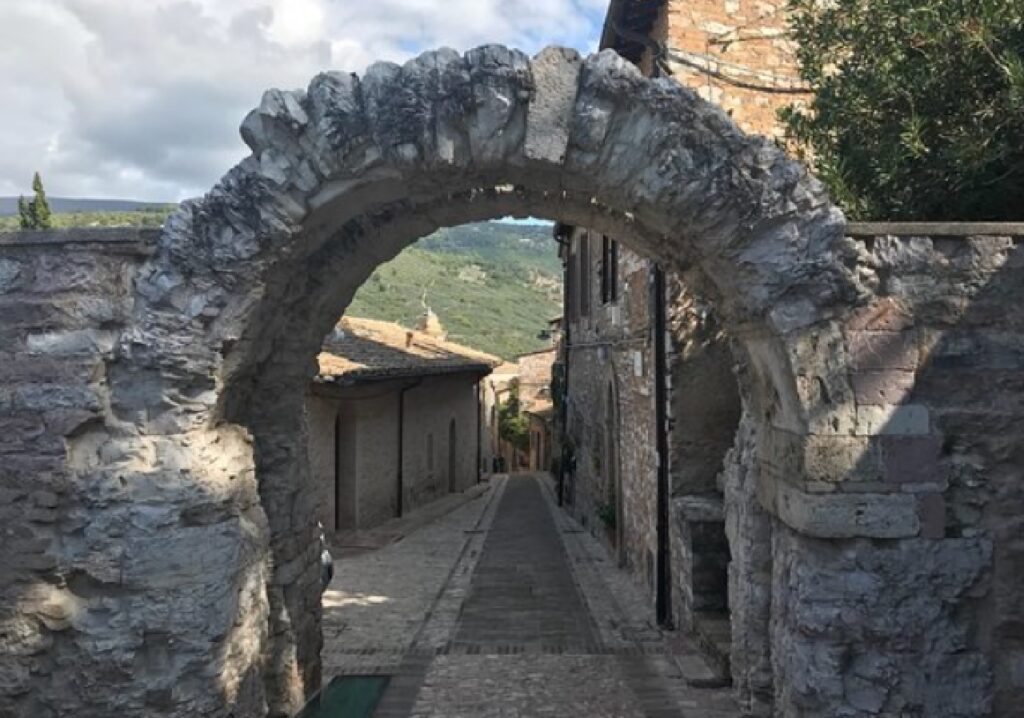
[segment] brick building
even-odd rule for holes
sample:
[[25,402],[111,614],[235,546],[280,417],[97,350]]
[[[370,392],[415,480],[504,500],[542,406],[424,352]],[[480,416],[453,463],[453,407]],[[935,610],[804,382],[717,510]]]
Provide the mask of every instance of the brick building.
[[529,431],[528,468],[534,471],[549,470],[553,453],[553,442],[552,429],[553,407],[551,396],[552,368],[556,358],[556,347],[552,347],[520,355],[517,359],[518,369],[518,379],[517,383],[522,410],[529,420]]
[[[562,489],[565,506],[597,535],[603,535],[620,563],[628,567],[648,589],[662,623],[687,631],[727,675],[731,659],[729,581],[730,559],[723,501],[724,474],[740,420],[740,400],[730,342],[718,326],[712,307],[678,279],[610,238],[583,227],[560,225],[555,228],[565,268],[565,317],[560,360],[565,376],[566,395],[561,415],[567,460]],[[635,63],[649,76],[670,76],[724,108],[744,131],[778,138],[782,134],[776,114],[779,107],[801,99],[804,91],[796,75],[794,47],[785,36],[784,3],[747,0],[612,0],[601,42]]]

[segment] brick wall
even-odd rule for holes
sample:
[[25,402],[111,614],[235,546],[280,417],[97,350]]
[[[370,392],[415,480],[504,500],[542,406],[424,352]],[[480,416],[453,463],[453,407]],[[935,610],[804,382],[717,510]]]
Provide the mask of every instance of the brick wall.
[[[806,95],[777,91],[800,87],[795,56],[795,43],[788,39],[785,4],[782,0],[668,0],[651,30],[652,39],[667,45],[670,50],[669,66],[675,78],[698,92],[703,98],[719,105],[747,132],[778,137],[782,135],[776,115],[777,109],[792,102],[806,100]],[[640,64],[648,73],[653,65],[648,51]],[[736,83],[741,83],[769,89],[749,89]]]

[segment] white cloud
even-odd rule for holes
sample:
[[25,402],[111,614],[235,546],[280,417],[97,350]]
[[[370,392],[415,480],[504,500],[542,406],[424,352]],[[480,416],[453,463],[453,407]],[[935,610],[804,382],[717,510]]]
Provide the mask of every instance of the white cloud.
[[500,42],[532,52],[547,44],[566,44],[591,52],[597,41],[606,0],[203,0],[0,0],[0,179],[0,195],[27,192],[33,170],[41,170],[49,192],[53,195],[175,200],[203,192],[246,152],[236,132],[239,123],[267,87],[304,87],[315,73],[327,69],[360,71],[375,59],[401,61],[423,50],[445,45],[462,50],[488,42]]

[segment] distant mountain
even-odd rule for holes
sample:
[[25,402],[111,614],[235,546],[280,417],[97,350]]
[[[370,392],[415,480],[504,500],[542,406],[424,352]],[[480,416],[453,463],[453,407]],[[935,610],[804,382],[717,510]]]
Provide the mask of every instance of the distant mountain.
[[[75,198],[53,197],[47,196],[52,212],[62,213],[101,212],[122,212],[164,207],[172,203],[150,202],[145,202],[126,200]],[[17,197],[0,197],[0,216],[16,215],[17,211]],[[26,193],[26,198],[31,199],[31,193]]]

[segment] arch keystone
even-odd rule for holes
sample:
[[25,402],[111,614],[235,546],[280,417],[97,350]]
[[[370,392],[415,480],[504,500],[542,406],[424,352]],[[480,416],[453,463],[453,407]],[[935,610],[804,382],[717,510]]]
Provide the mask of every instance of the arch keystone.
[[530,62],[534,85],[534,93],[527,112],[526,135],[524,142],[524,154],[528,160],[560,164],[564,161],[567,154],[571,128],[570,123],[582,66],[582,59],[575,50],[552,46],[542,50]]

